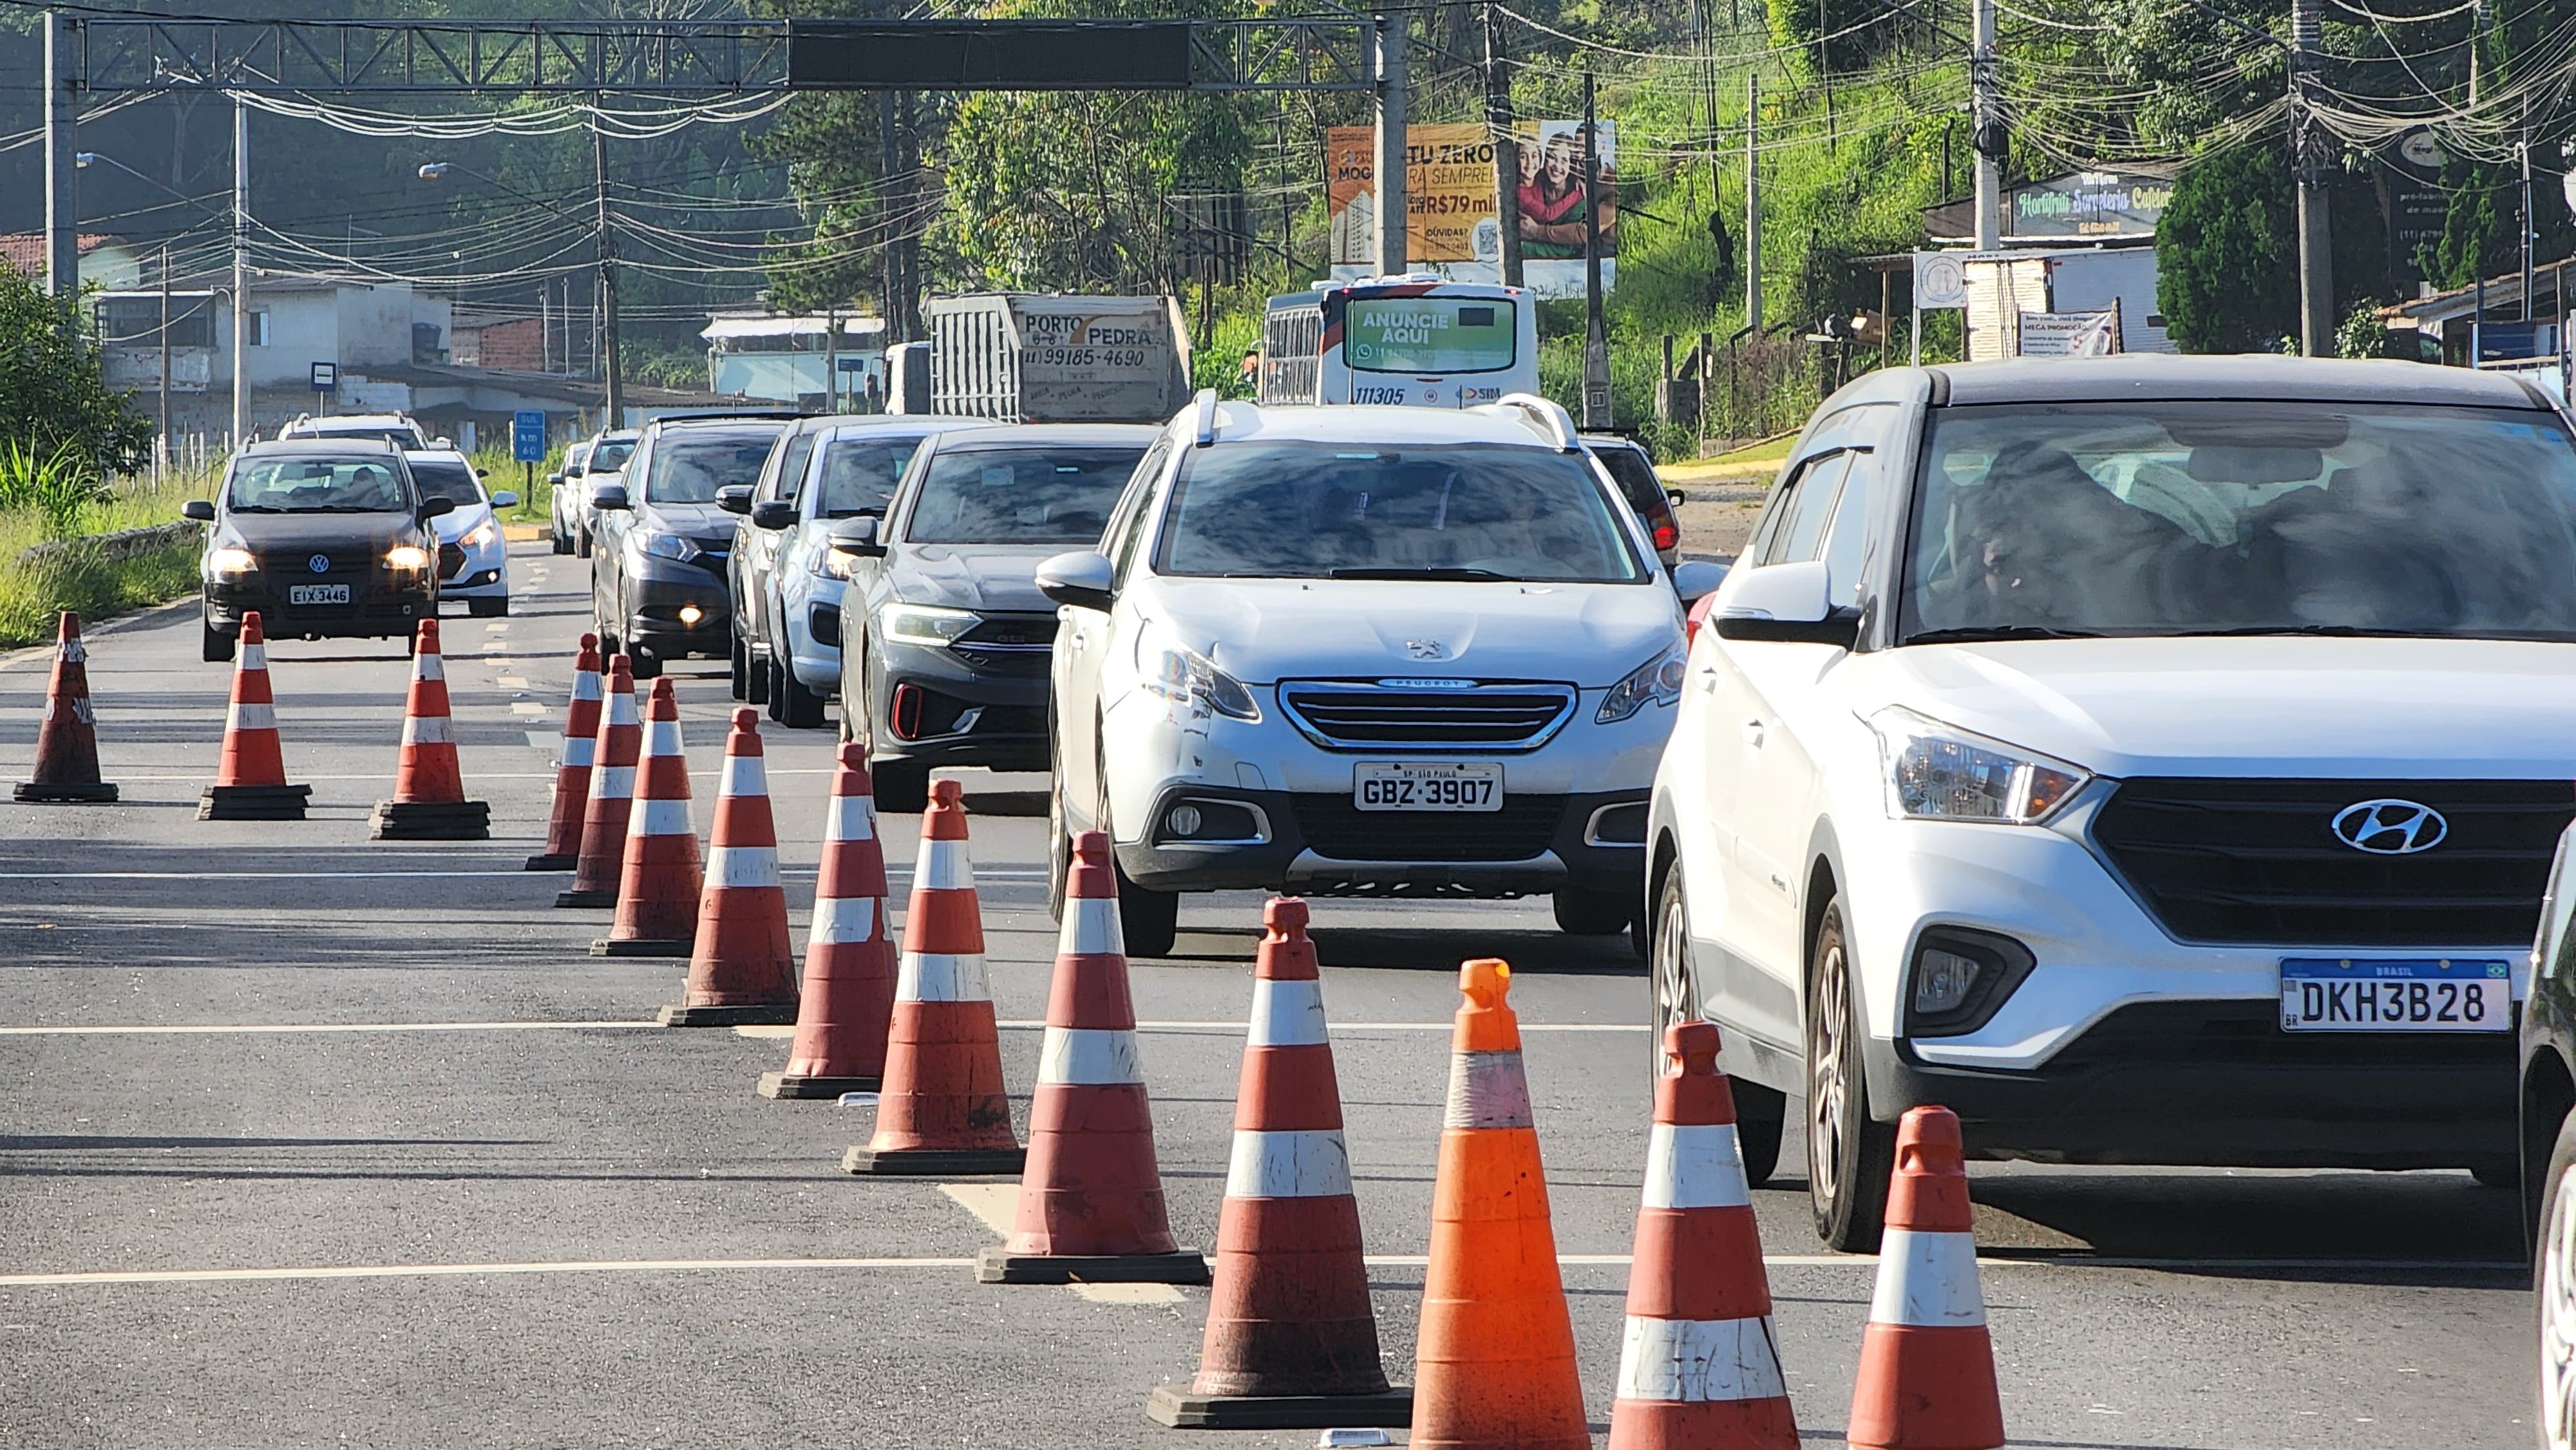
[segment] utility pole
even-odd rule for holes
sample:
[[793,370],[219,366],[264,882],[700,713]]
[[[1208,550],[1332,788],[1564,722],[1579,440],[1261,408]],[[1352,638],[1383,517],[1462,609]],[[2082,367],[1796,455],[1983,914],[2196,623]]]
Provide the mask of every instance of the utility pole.
[[837,341],[839,322],[836,307],[827,308],[824,344],[826,414],[837,414],[840,410],[839,403]]
[[1763,323],[1762,251],[1762,218],[1759,179],[1759,76],[1748,74],[1746,81],[1747,109],[1745,127],[1745,205],[1744,252],[1746,263],[1745,324],[1749,334],[1759,337]]
[[1518,189],[1520,180],[1516,119],[1494,2],[1488,0],[1483,8],[1488,128],[1493,144],[1499,236],[1499,277],[1506,286],[1524,286],[1525,268],[1519,225]]
[[78,22],[56,11],[44,14],[45,61],[44,66],[45,102],[46,244],[47,286],[50,296],[67,299],[78,297],[78,254],[76,97]]
[[2314,118],[2312,88],[2319,61],[2322,28],[2317,0],[2293,0],[2291,50],[2288,65],[2292,105],[2293,162],[2296,170],[2301,344],[2301,353],[2311,358],[2332,355],[2335,327],[2332,309],[2331,236],[2324,172],[2324,137]]
[[1407,96],[1406,11],[1373,17],[1376,46],[1377,129],[1373,173],[1377,194],[1377,270],[1381,276],[1400,276],[1408,270],[1409,214],[1407,208]]
[[1583,425],[1594,430],[1613,426],[1611,384],[1603,304],[1599,218],[1600,188],[1598,126],[1594,75],[1588,71],[1584,75],[1583,183],[1585,188],[1584,243],[1586,303],[1586,339],[1584,356]]
[[896,175],[900,167],[900,150],[896,127],[896,97],[891,91],[879,92],[880,174],[877,190],[883,225],[880,262],[881,282],[881,309],[885,322],[885,336],[889,342],[911,341],[904,327],[904,313],[900,303],[902,259],[897,233]]
[[2533,278],[2535,234],[2532,215],[2533,197],[2529,142],[2527,137],[2517,145],[2521,161],[2520,227],[2521,286],[2522,296],[2521,320],[2527,323],[2534,320]]
[[593,127],[597,240],[597,260],[601,303],[604,392],[607,431],[624,427],[624,394],[619,346],[619,305],[613,225],[605,153],[604,134],[594,118]]
[[1998,66],[1995,54],[1996,0],[1974,0],[1971,67],[1972,98],[1971,146],[1974,157],[1973,203],[1975,246],[1978,251],[1995,251],[2001,246],[2001,200],[2002,166],[2007,144],[1999,106]]
[[158,434],[155,453],[155,481],[166,475],[170,448],[171,326],[170,246],[166,241],[161,248],[159,272],[159,359]]
[[237,450],[249,441],[247,349],[250,337],[247,188],[249,179],[247,105],[236,96],[233,129],[234,169],[232,233],[232,319],[231,446]]
[[2481,58],[2488,21],[2488,8],[2482,1],[2473,7],[2467,42],[2468,79],[2466,107],[2473,112],[2479,104],[2481,85]]

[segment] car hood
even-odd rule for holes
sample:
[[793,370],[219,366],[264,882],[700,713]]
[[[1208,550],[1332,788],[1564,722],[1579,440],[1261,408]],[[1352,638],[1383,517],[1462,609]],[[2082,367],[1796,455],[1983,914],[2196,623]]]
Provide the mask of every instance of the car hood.
[[700,542],[714,542],[720,548],[729,546],[735,531],[736,516],[726,513],[713,504],[655,502],[638,507],[638,519],[648,531],[677,534]]
[[1055,607],[1039,593],[1032,579],[1037,564],[1064,551],[1065,545],[1034,546],[923,544],[898,544],[888,551],[887,568],[891,597],[908,603],[933,604],[987,612],[1051,613]]
[[1607,688],[1680,640],[1681,618],[1675,595],[1657,581],[1626,585],[1427,581],[1184,579],[1158,579],[1144,613],[1176,629],[1183,642],[1248,684],[1272,684],[1285,679],[1425,677],[1565,681],[1584,688]]
[[290,557],[305,553],[335,554],[361,544],[379,552],[398,544],[419,543],[423,529],[407,512],[358,514],[228,514],[216,535],[219,542],[229,536],[241,538],[243,546],[263,555]]
[[2576,644],[2465,640],[2251,637],[2215,639],[2099,639],[1905,647],[1846,659],[1848,703],[1863,717],[1890,705],[2061,758],[2103,775],[2561,778],[2576,775]]
[[459,507],[447,514],[439,516],[429,522],[441,543],[454,543],[493,514],[489,502],[477,502]]

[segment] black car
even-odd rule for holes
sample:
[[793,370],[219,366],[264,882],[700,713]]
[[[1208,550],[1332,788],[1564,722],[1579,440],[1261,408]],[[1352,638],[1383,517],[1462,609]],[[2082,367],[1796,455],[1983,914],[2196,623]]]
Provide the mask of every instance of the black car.
[[1055,553],[1095,544],[1130,477],[1160,429],[1120,425],[1043,425],[938,433],[922,440],[884,520],[862,516],[834,526],[833,547],[853,559],[840,622],[844,737],[867,739],[879,809],[900,812],[922,809],[932,768],[944,764],[1044,772],[1051,764],[1046,722],[1056,610],[1034,586],[1035,566]]
[[1655,550],[1668,570],[1680,563],[1680,533],[1675,506],[1682,496],[1665,488],[1645,447],[1623,436],[1585,434],[1579,439],[1617,485],[1620,493],[1648,529]]
[[297,440],[253,444],[233,455],[218,499],[185,504],[184,517],[210,525],[201,564],[204,658],[211,663],[232,660],[245,612],[260,612],[264,632],[273,637],[410,637],[418,620],[437,615],[436,536],[426,522],[453,507],[445,499],[423,499],[401,454],[386,443],[340,439]]
[[710,418],[695,420],[658,420],[646,425],[619,479],[594,488],[593,614],[604,653],[627,652],[638,677],[658,675],[662,661],[694,655],[725,657],[731,646],[728,564],[735,530],[733,518],[719,510],[717,495],[725,487],[754,485],[782,428],[783,419]]

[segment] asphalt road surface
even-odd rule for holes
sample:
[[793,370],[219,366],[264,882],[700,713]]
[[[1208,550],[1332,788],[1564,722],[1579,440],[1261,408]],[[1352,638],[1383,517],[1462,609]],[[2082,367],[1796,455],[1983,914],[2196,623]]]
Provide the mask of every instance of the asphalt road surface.
[[[199,663],[192,603],[97,631],[89,668],[116,807],[0,806],[0,1442],[12,1446],[1174,1446],[1195,1439],[1142,1418],[1147,1393],[1195,1372],[1206,1290],[979,1287],[966,1264],[1009,1216],[1009,1185],[853,1180],[836,1167],[871,1112],[754,1095],[787,1046],[774,1032],[652,1028],[681,964],[589,957],[607,914],[552,907],[565,878],[518,869],[540,843],[575,636],[586,624],[586,563],[519,545],[516,617],[446,622],[449,674],[469,791],[493,803],[492,841],[372,844],[365,817],[392,779],[407,670],[398,642],[277,643],[270,648],[290,776],[315,787],[305,823],[199,823],[218,748],[230,668]],[[1976,1165],[1984,1285],[2013,1443],[2049,1447],[2518,1447],[2531,1443],[2529,1302],[2512,1199],[2455,1174],[2153,1172]],[[1510,958],[1592,1420],[1606,1433],[1648,1116],[1644,976],[1614,942],[1558,935],[1543,902],[1420,906],[1319,902],[1315,916],[1388,1370],[1408,1382],[1459,959]],[[1181,1241],[1210,1248],[1223,1180],[1259,898],[1192,899],[1175,956],[1133,970],[1162,1165]],[[1054,942],[1044,909],[1042,780],[967,776],[1005,1059],[1023,1129]],[[1840,1442],[1874,1266],[1818,1252],[1794,1176],[1757,1195],[1790,1388],[1810,1442]],[[769,730],[792,917],[801,946],[833,735]],[[721,664],[675,666],[703,832],[729,702]],[[25,778],[46,678],[46,651],[0,659],[0,779]],[[903,891],[914,820],[889,816],[885,831]],[[1304,1432],[1227,1437],[1227,1445],[1312,1445]]]

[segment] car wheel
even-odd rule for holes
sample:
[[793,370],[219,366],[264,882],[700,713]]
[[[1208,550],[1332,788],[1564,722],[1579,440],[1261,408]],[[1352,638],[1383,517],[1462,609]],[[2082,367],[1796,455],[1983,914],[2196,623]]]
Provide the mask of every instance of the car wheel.
[[573,543],[558,520],[550,526],[549,535],[551,552],[557,556],[571,555],[574,550]]
[[2549,1450],[2566,1450],[2576,1443],[2576,1114],[2571,1114],[2560,1126],[2543,1177],[2534,1270],[2540,1443]]
[[470,617],[506,617],[509,612],[509,603],[507,598],[495,600],[474,599],[467,601]]
[[1894,1127],[1873,1118],[1862,1057],[1860,1019],[1837,897],[1827,902],[1809,964],[1806,998],[1807,1153],[1810,1200],[1817,1232],[1827,1246],[1839,1252],[1866,1253],[1877,1250],[1893,1161]]
[[737,633],[732,639],[730,655],[731,677],[731,697],[737,701],[746,701],[749,696],[749,664],[746,644]]
[[206,663],[230,663],[235,657],[237,637],[220,630],[201,616],[201,623],[203,630],[203,658]]
[[[1667,876],[1658,895],[1655,913],[1639,922],[1641,930],[1651,921],[1649,949],[1640,953],[1649,961],[1650,1015],[1654,1037],[1650,1071],[1661,1073],[1664,1061],[1662,1046],[1668,1027],[1702,1016],[1687,948],[1688,917],[1678,865]],[[1762,1186],[1775,1175],[1784,1135],[1787,1101],[1785,1094],[1739,1077],[1729,1077],[1737,1114],[1737,1139],[1749,1185]]]
[[793,729],[816,729],[825,723],[825,697],[803,685],[786,661],[773,655],[771,666],[771,692],[775,702],[774,713],[781,724]]
[[925,810],[928,804],[929,768],[909,761],[891,760],[872,763],[875,803],[882,813],[916,814]]
[[640,680],[647,680],[659,677],[663,672],[663,661],[656,655],[640,647],[634,647],[629,650],[632,676]]
[[593,556],[594,546],[592,537],[587,529],[576,530],[575,551],[578,557],[589,558]]
[[1176,942],[1179,893],[1154,890],[1136,885],[1115,862],[1120,915],[1125,948],[1129,957],[1169,957]]
[[1567,887],[1555,892],[1552,898],[1555,918],[1560,929],[1569,935],[1604,936],[1626,933],[1637,914],[1635,899],[1625,892],[1579,887]]
[[2498,1157],[2479,1161],[2470,1165],[2470,1171],[2477,1184],[2490,1189],[2517,1190],[2521,1187],[2521,1169],[2519,1163],[2511,1157]]
[[1063,920],[1071,859],[1070,831],[1064,808],[1061,771],[1054,768],[1053,728],[1051,723],[1049,814],[1049,868],[1047,902],[1050,917],[1060,924]]

